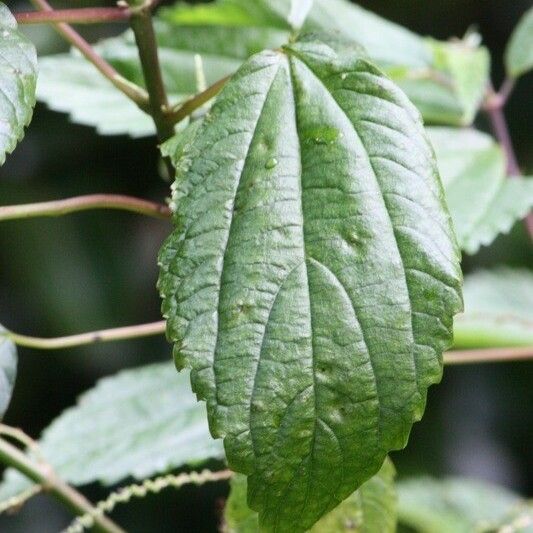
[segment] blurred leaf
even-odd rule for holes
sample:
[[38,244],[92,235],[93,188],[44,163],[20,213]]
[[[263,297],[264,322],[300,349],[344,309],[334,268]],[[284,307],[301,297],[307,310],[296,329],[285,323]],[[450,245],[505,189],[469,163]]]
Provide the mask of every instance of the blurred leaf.
[[292,28],[296,29],[300,29],[305,21],[313,5],[313,0],[291,0],[291,7],[289,15],[287,19]]
[[17,350],[14,343],[1,335],[1,333],[6,330],[0,325],[0,420],[2,419],[10,403],[15,383],[17,371]]
[[[401,482],[397,484],[398,498],[398,517],[400,524],[406,525],[420,533],[476,533],[504,531],[501,527],[525,516],[526,502],[519,496],[504,488],[486,482],[463,478],[451,478],[440,480],[424,477]],[[517,528],[509,531],[518,532],[526,529]],[[529,519],[529,525],[533,525],[533,520]]]
[[475,254],[481,246],[490,244],[500,233],[507,233],[517,221],[525,217],[533,206],[533,179],[508,179],[505,174],[505,158],[503,152],[490,136],[472,129],[426,128],[435,149],[439,168],[445,189],[447,200],[461,247],[469,254]]
[[455,320],[454,337],[456,348],[466,348],[508,346],[533,346],[533,272],[524,270],[501,267],[490,271],[480,271],[466,277],[464,284],[465,312],[457,316]]
[[441,378],[441,353],[451,342],[452,317],[462,306],[459,258],[432,151],[426,139],[419,115],[403,93],[374,66],[340,45],[307,36],[276,53],[266,51],[249,59],[225,86],[191,143],[180,150],[174,194],[176,227],[161,250],[159,286],[177,365],[192,367],[192,387],[207,403],[212,435],[223,437],[230,467],[249,474],[250,501],[267,528],[278,522],[285,528],[309,527],[379,469],[388,450],[404,447],[411,425],[424,411],[427,387]]
[[512,34],[505,53],[505,64],[509,76],[515,78],[525,73],[533,68],[533,6],[522,17]]
[[[95,127],[100,134],[127,134],[134,137],[156,134],[152,119],[121,93],[76,51],[71,53],[45,57],[40,60],[40,75],[36,96],[52,109],[68,113],[74,122]],[[217,28],[189,27],[179,29],[159,21],[156,26],[162,72],[171,102],[175,104],[198,91],[196,54],[202,54],[202,66],[208,85],[235,71],[249,55],[262,50],[264,46],[273,46],[283,42],[285,34],[272,30],[256,28],[242,28],[237,35]],[[137,50],[132,33],[128,31],[118,37],[104,40],[94,48],[128,80],[142,86],[144,82]]]
[[6,6],[0,2],[0,165],[4,164],[6,154],[11,153],[24,135],[24,128],[30,123],[35,103],[35,90],[37,75],[37,60],[35,48],[25,36],[17,30],[17,23]]
[[[64,480],[75,485],[82,485],[97,481],[109,486],[128,477],[141,479],[185,465],[196,464],[211,458],[223,458],[222,444],[210,437],[207,425],[205,405],[196,401],[190,390],[188,371],[178,374],[171,363],[160,363],[123,371],[114,376],[102,379],[95,387],[81,396],[76,406],[66,410],[45,430],[39,442],[42,454]],[[9,470],[0,487],[0,501],[24,490],[28,485],[28,481],[16,472]]]
[[[394,484],[395,470],[391,460],[387,457],[380,471],[311,528],[310,533],[346,533],[355,531],[359,533],[392,533],[396,532],[397,498]],[[231,490],[226,505],[224,514],[225,524],[224,533],[257,533],[259,529],[258,517],[257,513],[249,508],[246,503],[247,485],[246,477],[242,475],[236,475],[231,482]]]

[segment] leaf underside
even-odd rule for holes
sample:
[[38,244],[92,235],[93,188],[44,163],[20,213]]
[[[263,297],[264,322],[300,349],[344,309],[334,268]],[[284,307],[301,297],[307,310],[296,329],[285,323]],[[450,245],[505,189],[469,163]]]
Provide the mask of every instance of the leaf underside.
[[530,71],[533,67],[533,7],[530,7],[528,11],[522,16],[511,36],[505,52],[505,64],[508,75],[513,78],[518,77]]
[[[367,481],[356,491],[333,510],[317,522],[311,529],[309,533],[347,533],[355,531],[359,533],[394,533],[396,529],[397,497],[394,484],[395,470],[391,460],[387,458],[378,473]],[[231,491],[224,510],[225,528],[225,533],[257,533],[259,529],[257,513],[249,509],[246,503],[247,482],[245,476],[237,475],[231,480]]]
[[400,523],[408,526],[418,533],[469,533],[473,532],[486,533],[509,531],[530,531],[527,526],[531,524],[532,510],[522,498],[505,488],[484,481],[466,478],[448,478],[441,480],[426,477],[411,479],[398,483],[398,511]]
[[[0,336],[0,419],[1,421],[10,403],[15,383],[17,372],[17,350],[15,345],[12,341]],[[0,324],[0,334],[5,330]]]
[[6,154],[11,153],[24,134],[24,128],[30,123],[35,103],[35,90],[37,75],[37,60],[35,48],[25,36],[17,30],[17,24],[15,19],[4,4],[0,2],[0,166],[5,162]]
[[475,254],[481,246],[490,245],[499,234],[509,232],[516,222],[526,216],[533,207],[533,178],[508,179],[505,174],[505,156],[500,146],[488,135],[472,129],[432,128],[426,130],[435,149],[439,168],[445,189],[447,201],[455,226],[459,243],[468,254]]
[[[167,362],[126,370],[98,382],[95,387],[81,396],[77,405],[66,410],[45,430],[38,443],[42,454],[62,479],[75,485],[83,485],[97,481],[108,486],[130,477],[142,479],[187,465],[195,465],[213,458],[222,458],[223,452],[220,442],[212,439],[207,428],[205,406],[198,403],[189,390],[187,374],[177,375],[173,363]],[[19,494],[32,483],[16,471],[9,470],[0,486],[0,501]]]
[[424,135],[419,114],[399,89],[349,47],[337,53],[325,43],[302,40],[280,52],[265,52],[252,57],[231,80],[178,162],[174,195],[176,228],[160,253],[162,306],[178,367],[192,367],[192,387],[207,404],[212,436],[224,438],[228,462],[233,469],[249,475],[249,501],[265,529],[279,531],[305,530],[378,471],[388,451],[405,446],[411,425],[423,412],[427,387],[441,378],[441,353],[450,344],[453,316],[461,307],[459,257],[431,149]]

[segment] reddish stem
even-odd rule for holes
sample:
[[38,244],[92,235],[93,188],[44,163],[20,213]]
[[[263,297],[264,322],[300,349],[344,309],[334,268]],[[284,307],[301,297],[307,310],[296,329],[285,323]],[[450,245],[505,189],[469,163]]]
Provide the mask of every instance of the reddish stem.
[[[494,92],[493,88],[489,86],[488,93],[484,107],[490,121],[495,136],[505,153],[507,166],[506,170],[507,174],[510,178],[520,178],[522,174],[517,160],[513,144],[504,112],[504,107],[511,93],[514,86],[514,81],[510,80],[505,80],[498,93]],[[524,222],[529,235],[533,240],[533,213],[529,213],[526,217]]]
[[89,8],[69,9],[49,11],[37,11],[16,13],[15,18],[19,24],[61,23],[82,24],[104,23],[128,20],[131,14],[129,9],[117,7],[115,8],[103,8]]

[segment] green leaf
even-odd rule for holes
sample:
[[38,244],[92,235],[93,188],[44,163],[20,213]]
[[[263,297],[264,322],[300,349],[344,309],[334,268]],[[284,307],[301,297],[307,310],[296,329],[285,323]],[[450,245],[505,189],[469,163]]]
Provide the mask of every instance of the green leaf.
[[505,52],[505,63],[508,75],[513,78],[519,77],[533,68],[533,6],[522,17],[512,34]]
[[299,30],[302,26],[310,11],[313,5],[313,0],[291,0],[291,9],[288,17],[288,21],[292,28]]
[[0,166],[5,162],[6,154],[11,153],[24,134],[24,129],[30,122],[35,102],[35,88],[37,76],[37,61],[35,48],[23,34],[18,31],[16,21],[6,6],[0,2]]
[[10,403],[15,383],[17,371],[17,350],[15,344],[1,334],[6,330],[0,325],[0,420],[2,419]]
[[[317,522],[311,529],[311,533],[341,533],[353,531],[360,533],[394,533],[396,529],[397,498],[394,484],[395,470],[391,461],[387,458],[379,472],[364,484],[332,511]],[[225,522],[224,533],[257,533],[259,529],[259,523],[257,513],[251,510],[246,503],[247,481],[244,475],[236,475],[231,482],[231,492],[226,504],[224,516]]]
[[[37,93],[37,98],[54,110],[68,113],[74,122],[95,127],[99,133],[106,135],[127,134],[135,138],[156,134],[152,119],[120,92],[77,52],[44,57],[40,62],[40,76]],[[157,22],[156,27],[161,66],[166,87],[171,101],[176,104],[198,91],[198,63],[195,55],[201,54],[201,68],[208,85],[234,72],[248,56],[270,46],[276,46],[285,40],[285,32],[258,28],[243,28],[236,34],[214,28],[198,27],[185,27],[177,31],[175,27],[163,22]],[[132,33],[128,31],[118,37],[102,41],[94,48],[128,80],[142,86],[144,82],[136,45]]]
[[466,277],[464,286],[465,312],[457,316],[455,323],[454,345],[459,348],[471,348],[521,346],[533,346],[533,271],[500,267],[496,269],[477,272]]
[[469,254],[475,254],[481,246],[490,244],[499,234],[508,232],[517,221],[525,217],[533,206],[533,180],[528,178],[520,179],[507,179],[505,173],[505,157],[502,150],[491,137],[478,131],[469,129],[428,128],[427,132],[435,149],[440,172],[445,189],[448,205],[453,218],[460,245]]
[[[211,458],[222,458],[223,452],[220,443],[211,439],[207,428],[205,406],[197,402],[188,389],[188,373],[177,374],[171,363],[161,363],[123,371],[114,376],[102,379],[95,387],[81,396],[76,406],[66,410],[45,430],[39,442],[42,454],[64,480],[75,485],[83,485],[98,481],[108,486],[129,477],[141,479],[187,464],[196,464]],[[15,471],[9,471],[0,488],[0,500],[4,500],[25,489],[29,482]]]
[[159,284],[169,337],[175,344],[176,365],[192,367],[191,382],[199,397],[207,401],[211,433],[223,438],[231,468],[249,475],[249,500],[266,528],[305,529],[338,504],[378,470],[389,450],[404,447],[412,423],[422,415],[427,387],[441,378],[441,353],[450,343],[453,314],[461,309],[459,257],[431,149],[425,138],[419,114],[401,91],[349,45],[337,52],[325,42],[303,40],[279,52],[264,52],[249,59],[225,87],[191,143],[184,148],[178,161],[174,195],[176,228],[160,253],[161,274]]
[[[457,125],[471,123],[480,104],[488,80],[489,58],[487,50],[478,46],[473,35],[460,42],[445,43],[423,38],[346,0],[315,0],[304,26],[305,31],[331,32],[347,39],[354,40],[366,48],[369,57],[388,73],[406,92],[410,98],[420,109],[427,122]],[[241,26],[253,27],[290,28],[287,15],[290,8],[290,0],[277,0],[273,3],[262,0],[252,3],[247,0],[220,0],[207,6],[185,7],[181,5],[163,10],[163,18],[176,25],[218,25],[230,35],[238,35]],[[222,11],[227,15],[230,10],[234,16],[218,16]]]
[[[466,478],[451,478],[440,480],[429,478],[419,478],[398,483],[398,515],[400,523],[408,526],[419,533],[462,533],[502,531],[501,526],[517,518],[517,513],[523,513],[525,502],[519,496],[504,488],[482,481],[478,481]],[[521,529],[512,529],[512,531],[521,531]]]

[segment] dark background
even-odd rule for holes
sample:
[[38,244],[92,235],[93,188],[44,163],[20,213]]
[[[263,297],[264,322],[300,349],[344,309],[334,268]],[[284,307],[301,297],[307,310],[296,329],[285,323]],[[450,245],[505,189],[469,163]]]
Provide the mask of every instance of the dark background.
[[[0,226],[0,323],[13,330],[36,336],[54,336],[158,320],[160,302],[154,286],[157,275],[155,256],[170,226],[165,222],[118,212],[95,211],[54,219],[6,222]],[[392,454],[400,477],[418,473],[441,475],[470,475],[498,482],[531,496],[533,492],[531,418],[533,365],[526,363],[448,367],[441,386],[431,388],[424,420],[414,426],[408,449]],[[161,201],[168,195],[168,186],[158,177],[158,158],[153,139],[134,140],[124,137],[99,137],[92,129],[71,124],[65,115],[55,114],[39,104],[25,139],[0,170],[0,204],[32,202],[96,192],[125,193]],[[53,352],[20,349],[19,374],[13,401],[5,420],[36,437],[47,424],[100,377],[124,368],[170,358],[170,349],[162,337]],[[502,77],[502,53],[513,26],[532,2],[520,0],[399,0],[393,1],[361,1],[360,4],[421,34],[443,39],[463,35],[470,26],[477,26],[493,55],[493,80],[498,87]],[[113,515],[130,531],[214,531],[218,507],[228,488],[222,485],[200,488],[187,488],[130,504]],[[39,496],[14,517],[0,517],[0,532],[58,532],[71,518],[52,499]],[[532,75],[521,80],[507,108],[509,123],[523,169],[533,172],[531,113]],[[500,237],[492,247],[464,260],[465,272],[499,263],[532,266],[533,252],[521,225],[517,225],[509,236]],[[47,27],[31,28],[31,35],[41,55],[67,48]],[[83,28],[92,39],[122,30],[120,25],[104,28]],[[56,0],[53,7],[82,7],[99,3]],[[96,500],[106,492],[93,485],[86,494]],[[6,2],[13,11],[30,8],[25,2]],[[481,116],[477,126],[487,128]]]

